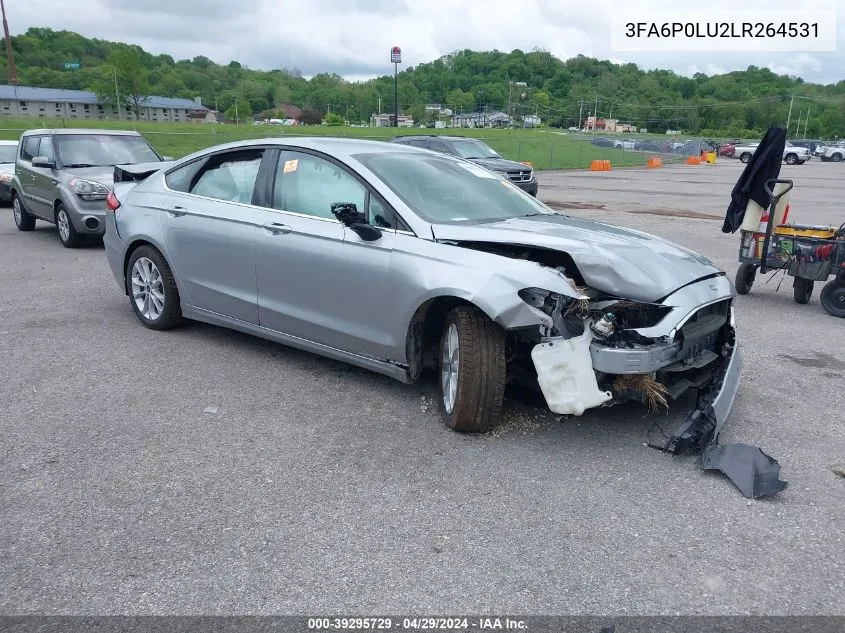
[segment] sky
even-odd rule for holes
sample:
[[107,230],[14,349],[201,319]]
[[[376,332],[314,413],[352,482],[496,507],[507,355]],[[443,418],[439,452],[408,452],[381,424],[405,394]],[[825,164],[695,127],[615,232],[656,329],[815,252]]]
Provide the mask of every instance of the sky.
[[[845,79],[845,0],[703,0],[697,3],[684,3],[679,0],[605,0],[601,3],[566,0],[75,0],[69,5],[54,0],[4,0],[11,33],[18,34],[33,26],[72,30],[89,37],[134,43],[153,53],[167,53],[178,59],[202,55],[224,65],[233,59],[253,69],[296,68],[307,78],[319,72],[337,73],[353,81],[394,72],[388,54],[394,44],[402,47],[402,68],[426,62],[458,50],[545,50],[562,59],[583,55],[621,62],[634,62],[644,68],[665,68],[687,76],[697,72],[717,74],[753,65],[771,68],[775,73],[797,75],[810,82],[833,83]],[[761,51],[634,52],[614,50],[611,39],[612,18],[636,21],[657,19],[678,10],[692,11],[697,20],[707,20],[718,10],[740,7],[762,21],[777,19],[801,20],[800,10],[835,9],[835,51]],[[73,10],[56,10],[59,5]],[[714,41],[714,50],[723,45]]]

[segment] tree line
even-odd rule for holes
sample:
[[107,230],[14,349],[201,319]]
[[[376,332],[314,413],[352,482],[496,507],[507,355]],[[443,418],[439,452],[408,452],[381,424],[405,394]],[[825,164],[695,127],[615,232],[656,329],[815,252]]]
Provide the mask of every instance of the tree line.
[[[790,124],[790,137],[835,138],[845,135],[845,81],[823,86],[753,66],[741,71],[709,76],[701,73],[688,77],[666,70],[644,70],[633,64],[617,64],[580,55],[563,61],[540,49],[530,51],[458,51],[427,63],[405,68],[399,75],[399,100],[403,112],[424,123],[433,121],[440,113],[425,106],[436,103],[455,112],[502,110],[514,115],[537,114],[547,124],[559,127],[577,126],[588,116],[612,118],[660,133],[670,129],[713,136],[755,137],[769,126]],[[88,38],[73,32],[30,27],[24,34],[11,37],[20,85],[91,90],[110,104],[119,99],[134,112],[148,95],[202,99],[203,104],[244,122],[254,116],[277,117],[279,104],[292,104],[303,110],[307,122],[320,123],[329,115],[328,123],[368,122],[372,113],[393,111],[393,78],[390,74],[362,82],[350,82],[335,73],[320,73],[308,79],[296,69],[253,70],[235,61],[220,65],[203,56],[180,60],[167,55],[154,55],[136,46]],[[67,62],[80,64],[74,71],[64,68]],[[6,78],[5,57],[0,63],[2,77]]]

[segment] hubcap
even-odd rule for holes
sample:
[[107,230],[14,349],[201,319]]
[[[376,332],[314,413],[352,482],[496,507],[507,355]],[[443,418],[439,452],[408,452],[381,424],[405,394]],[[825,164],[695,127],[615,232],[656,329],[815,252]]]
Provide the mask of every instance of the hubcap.
[[131,277],[131,288],[133,299],[138,310],[144,317],[152,321],[158,319],[163,311],[165,299],[163,289],[163,283],[160,272],[156,266],[149,258],[141,257],[133,265]]
[[459,364],[459,343],[457,326],[451,322],[441,344],[441,383],[443,403],[447,414],[451,414],[454,407],[457,393]]
[[70,227],[69,220],[65,211],[63,209],[58,212],[58,216],[57,220],[59,232],[62,240],[67,241],[70,236]]
[[22,223],[22,213],[21,204],[16,195],[13,202],[13,213],[16,224],[19,225]]

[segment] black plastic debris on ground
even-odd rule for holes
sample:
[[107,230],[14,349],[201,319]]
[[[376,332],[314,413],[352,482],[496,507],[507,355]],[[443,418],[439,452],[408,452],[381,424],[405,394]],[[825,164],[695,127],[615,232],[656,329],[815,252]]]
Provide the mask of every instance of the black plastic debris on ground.
[[737,487],[746,498],[757,498],[774,494],[783,490],[787,487],[787,482],[779,480],[780,467],[777,461],[763,452],[760,448],[740,443],[721,445],[714,443],[706,448],[702,456],[702,470],[718,470],[725,474]]
[[[745,497],[754,499],[779,492],[787,488],[787,482],[780,480],[780,465],[776,460],[762,452],[759,448],[743,444],[719,445],[716,431],[718,424],[713,408],[706,395],[685,421],[676,429],[663,446],[649,445],[674,455],[689,453],[701,453],[701,468],[705,470],[718,470],[727,476]],[[713,390],[708,396],[712,397]]]

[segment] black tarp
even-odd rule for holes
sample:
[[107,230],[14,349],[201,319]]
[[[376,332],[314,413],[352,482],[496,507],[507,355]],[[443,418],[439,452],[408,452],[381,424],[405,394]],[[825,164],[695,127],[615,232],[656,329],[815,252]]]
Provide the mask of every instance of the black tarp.
[[786,143],[786,129],[773,127],[767,130],[753,155],[733,189],[722,229],[723,233],[735,233],[742,224],[748,201],[752,200],[764,208],[768,207],[771,201],[771,197],[765,190],[766,181],[778,179],[781,167]]

